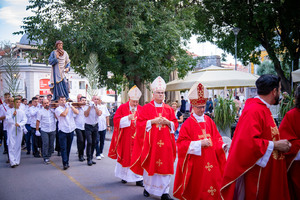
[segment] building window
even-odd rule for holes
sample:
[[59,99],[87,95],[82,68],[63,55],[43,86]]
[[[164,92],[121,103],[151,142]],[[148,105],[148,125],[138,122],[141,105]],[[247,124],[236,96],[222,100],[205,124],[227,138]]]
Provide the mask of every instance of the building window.
[[85,81],[79,81],[79,89],[85,89]]

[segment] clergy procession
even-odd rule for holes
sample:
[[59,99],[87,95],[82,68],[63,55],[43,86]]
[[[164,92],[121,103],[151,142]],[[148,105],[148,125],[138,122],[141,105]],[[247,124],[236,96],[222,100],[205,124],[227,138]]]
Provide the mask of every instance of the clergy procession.
[[[51,94],[45,98],[38,95],[27,103],[21,96],[11,97],[9,93],[5,93],[3,102],[0,109],[1,113],[4,153],[11,168],[22,167],[21,162],[22,141],[25,140],[27,154],[38,158],[42,157],[44,164],[48,165],[54,152],[57,151],[62,161],[62,169],[66,170],[73,166],[70,162],[70,154],[74,133],[76,137],[78,162],[87,162],[87,166],[92,166],[96,164],[94,158],[101,160],[106,153],[109,158],[116,160],[114,168],[115,177],[119,178],[121,184],[133,183],[140,188],[140,200],[152,196],[165,200],[176,198],[185,200],[216,199],[230,200],[235,199],[300,199],[300,177],[299,173],[300,157],[300,131],[299,127],[300,111],[300,86],[296,90],[296,98],[295,107],[287,113],[278,129],[270,111],[270,105],[278,105],[281,87],[279,77],[272,75],[262,75],[256,82],[257,96],[246,101],[244,109],[238,122],[230,148],[223,141],[213,120],[208,116],[204,114],[208,97],[208,90],[200,83],[194,84],[188,94],[193,113],[182,123],[177,141],[173,136],[179,125],[174,110],[164,102],[166,86],[165,81],[159,76],[150,84],[153,95],[152,101],[143,106],[139,106],[139,100],[142,95],[141,91],[135,86],[128,91],[129,101],[122,105],[117,109],[113,119],[113,134],[108,153],[103,151],[105,132],[110,127],[109,120],[109,113],[106,106],[102,104],[100,96],[95,96],[87,103],[87,98],[79,94],[77,106],[64,96],[57,97],[59,103],[53,103]],[[175,174],[173,195],[170,190],[171,179]]]

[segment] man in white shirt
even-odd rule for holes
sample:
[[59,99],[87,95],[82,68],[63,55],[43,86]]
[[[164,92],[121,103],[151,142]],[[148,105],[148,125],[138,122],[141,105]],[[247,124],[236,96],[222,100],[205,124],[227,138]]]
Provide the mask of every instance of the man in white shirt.
[[[96,158],[97,160],[101,160],[101,158],[104,158],[103,152],[105,139],[106,132],[106,128],[109,132],[110,130],[109,118],[110,114],[106,106],[107,105],[101,104],[102,102],[100,96],[96,97],[99,98],[98,104],[100,107],[101,112],[102,110],[102,114],[98,119],[98,130],[96,142]],[[100,148],[99,145],[99,141],[100,143]]]
[[45,165],[50,163],[49,159],[51,156],[52,152],[54,152],[54,141],[56,133],[56,126],[54,110],[49,108],[49,102],[46,98],[43,101],[43,108],[39,110],[38,114],[37,115],[36,128],[36,132],[39,132],[39,128],[40,128],[40,132],[42,139],[42,154],[44,161]]
[[27,153],[25,154],[29,155],[31,151],[31,148],[34,149],[32,139],[33,141],[33,138],[31,130],[31,125],[30,127],[31,121],[31,116],[29,110],[29,109],[32,105],[32,100],[30,100],[28,104],[29,105],[26,105],[25,113],[27,118],[27,121],[25,127],[27,130],[27,132],[25,136],[26,141],[26,145]]
[[6,119],[8,123],[7,128],[7,140],[9,155],[10,164],[12,168],[19,165],[20,164],[21,150],[21,144],[23,135],[23,131],[25,128],[25,126],[27,119],[25,114],[26,113],[19,109],[21,102],[20,98],[15,100],[15,105],[16,107],[9,110],[8,111],[6,115]]
[[38,103],[38,99],[37,97],[33,97],[32,100],[32,105],[29,109],[30,120],[31,124],[30,123],[31,129],[32,138],[33,148],[33,153],[34,157],[40,157],[39,147],[40,149],[42,146],[42,140],[40,135],[38,131],[38,133],[36,133],[36,124],[37,114],[39,110]]
[[59,137],[59,141],[61,152],[62,161],[63,165],[63,169],[65,170],[69,168],[69,157],[74,134],[74,131],[76,127],[74,119],[74,114],[78,114],[80,112],[68,102],[69,103],[66,103],[66,99],[64,96],[60,96],[58,100],[60,106],[56,108],[55,113],[56,116],[58,120],[58,125],[59,133],[58,131]]
[[1,104],[1,108],[2,108],[4,113],[5,113],[3,120],[2,118],[3,128],[3,135],[0,135],[0,139],[2,142],[2,137],[4,141],[3,144],[4,142],[4,149],[3,154],[7,154],[8,153],[8,149],[6,141],[7,139],[7,134],[6,127],[5,116],[7,112],[7,110],[9,107],[8,105],[10,101],[9,98],[10,100],[10,93],[5,93],[4,96],[4,101],[2,105]]
[[85,132],[85,120],[84,111],[84,107],[86,103],[86,97],[82,96],[80,98],[80,103],[84,104],[78,107],[79,115],[78,113],[74,119],[75,119],[76,129],[75,129],[77,140],[77,149],[78,153],[79,161],[82,162],[85,160],[83,156],[84,155],[85,143],[86,139]]
[[98,132],[98,118],[102,113],[101,109],[100,111],[100,106],[97,105],[99,98],[95,96],[92,99],[92,100],[89,105],[85,106],[84,110],[85,122],[85,131],[87,142],[86,155],[87,153],[87,163],[90,167],[92,164],[96,164],[96,162],[92,161],[93,157],[93,153],[95,148],[97,132]]

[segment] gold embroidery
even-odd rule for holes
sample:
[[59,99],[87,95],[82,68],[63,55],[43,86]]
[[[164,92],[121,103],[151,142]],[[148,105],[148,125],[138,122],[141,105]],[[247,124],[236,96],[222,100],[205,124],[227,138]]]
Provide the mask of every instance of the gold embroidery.
[[[276,125],[273,127],[269,127],[271,128],[271,132],[272,140],[274,141],[278,141],[279,139],[279,132],[277,127]],[[272,155],[275,160],[281,160],[285,158],[286,157],[282,154],[284,153],[282,153],[277,150],[273,150]]]
[[211,170],[213,167],[213,165],[210,165],[209,161],[205,167],[208,171],[212,171]]
[[136,130],[132,136],[131,135],[132,139],[134,139],[136,135]]
[[271,127],[271,132],[273,140],[274,141],[276,140],[274,140],[277,135],[279,136],[279,132],[277,127],[275,126],[276,127]]
[[164,144],[161,139],[157,144],[160,146],[158,147],[162,147]]
[[210,190],[209,188],[208,193],[210,193],[213,197],[214,195],[214,194],[216,191],[217,190],[212,187],[214,186],[210,186]]
[[156,165],[157,163],[159,167],[161,167],[159,166],[163,164],[160,159],[157,161],[156,160]]

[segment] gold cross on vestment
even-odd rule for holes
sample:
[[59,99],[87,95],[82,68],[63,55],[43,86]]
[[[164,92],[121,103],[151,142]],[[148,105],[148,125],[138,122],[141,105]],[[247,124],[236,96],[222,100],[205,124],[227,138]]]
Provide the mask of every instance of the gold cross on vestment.
[[159,166],[163,164],[160,159],[157,161],[156,160],[156,165],[157,163],[159,167],[161,167]]
[[[161,130],[162,124],[157,124],[159,125],[155,125],[160,129],[158,130]],[[159,113],[159,117],[162,117],[162,113]]]
[[161,140],[157,143],[159,146],[160,147],[165,144],[161,141],[163,140]]
[[217,190],[212,187],[214,186],[210,186],[210,190],[209,188],[208,193],[210,193],[213,197],[214,195],[214,194],[216,191]]
[[208,171],[212,171],[211,170],[213,167],[213,165],[210,165],[209,161],[205,167]]

